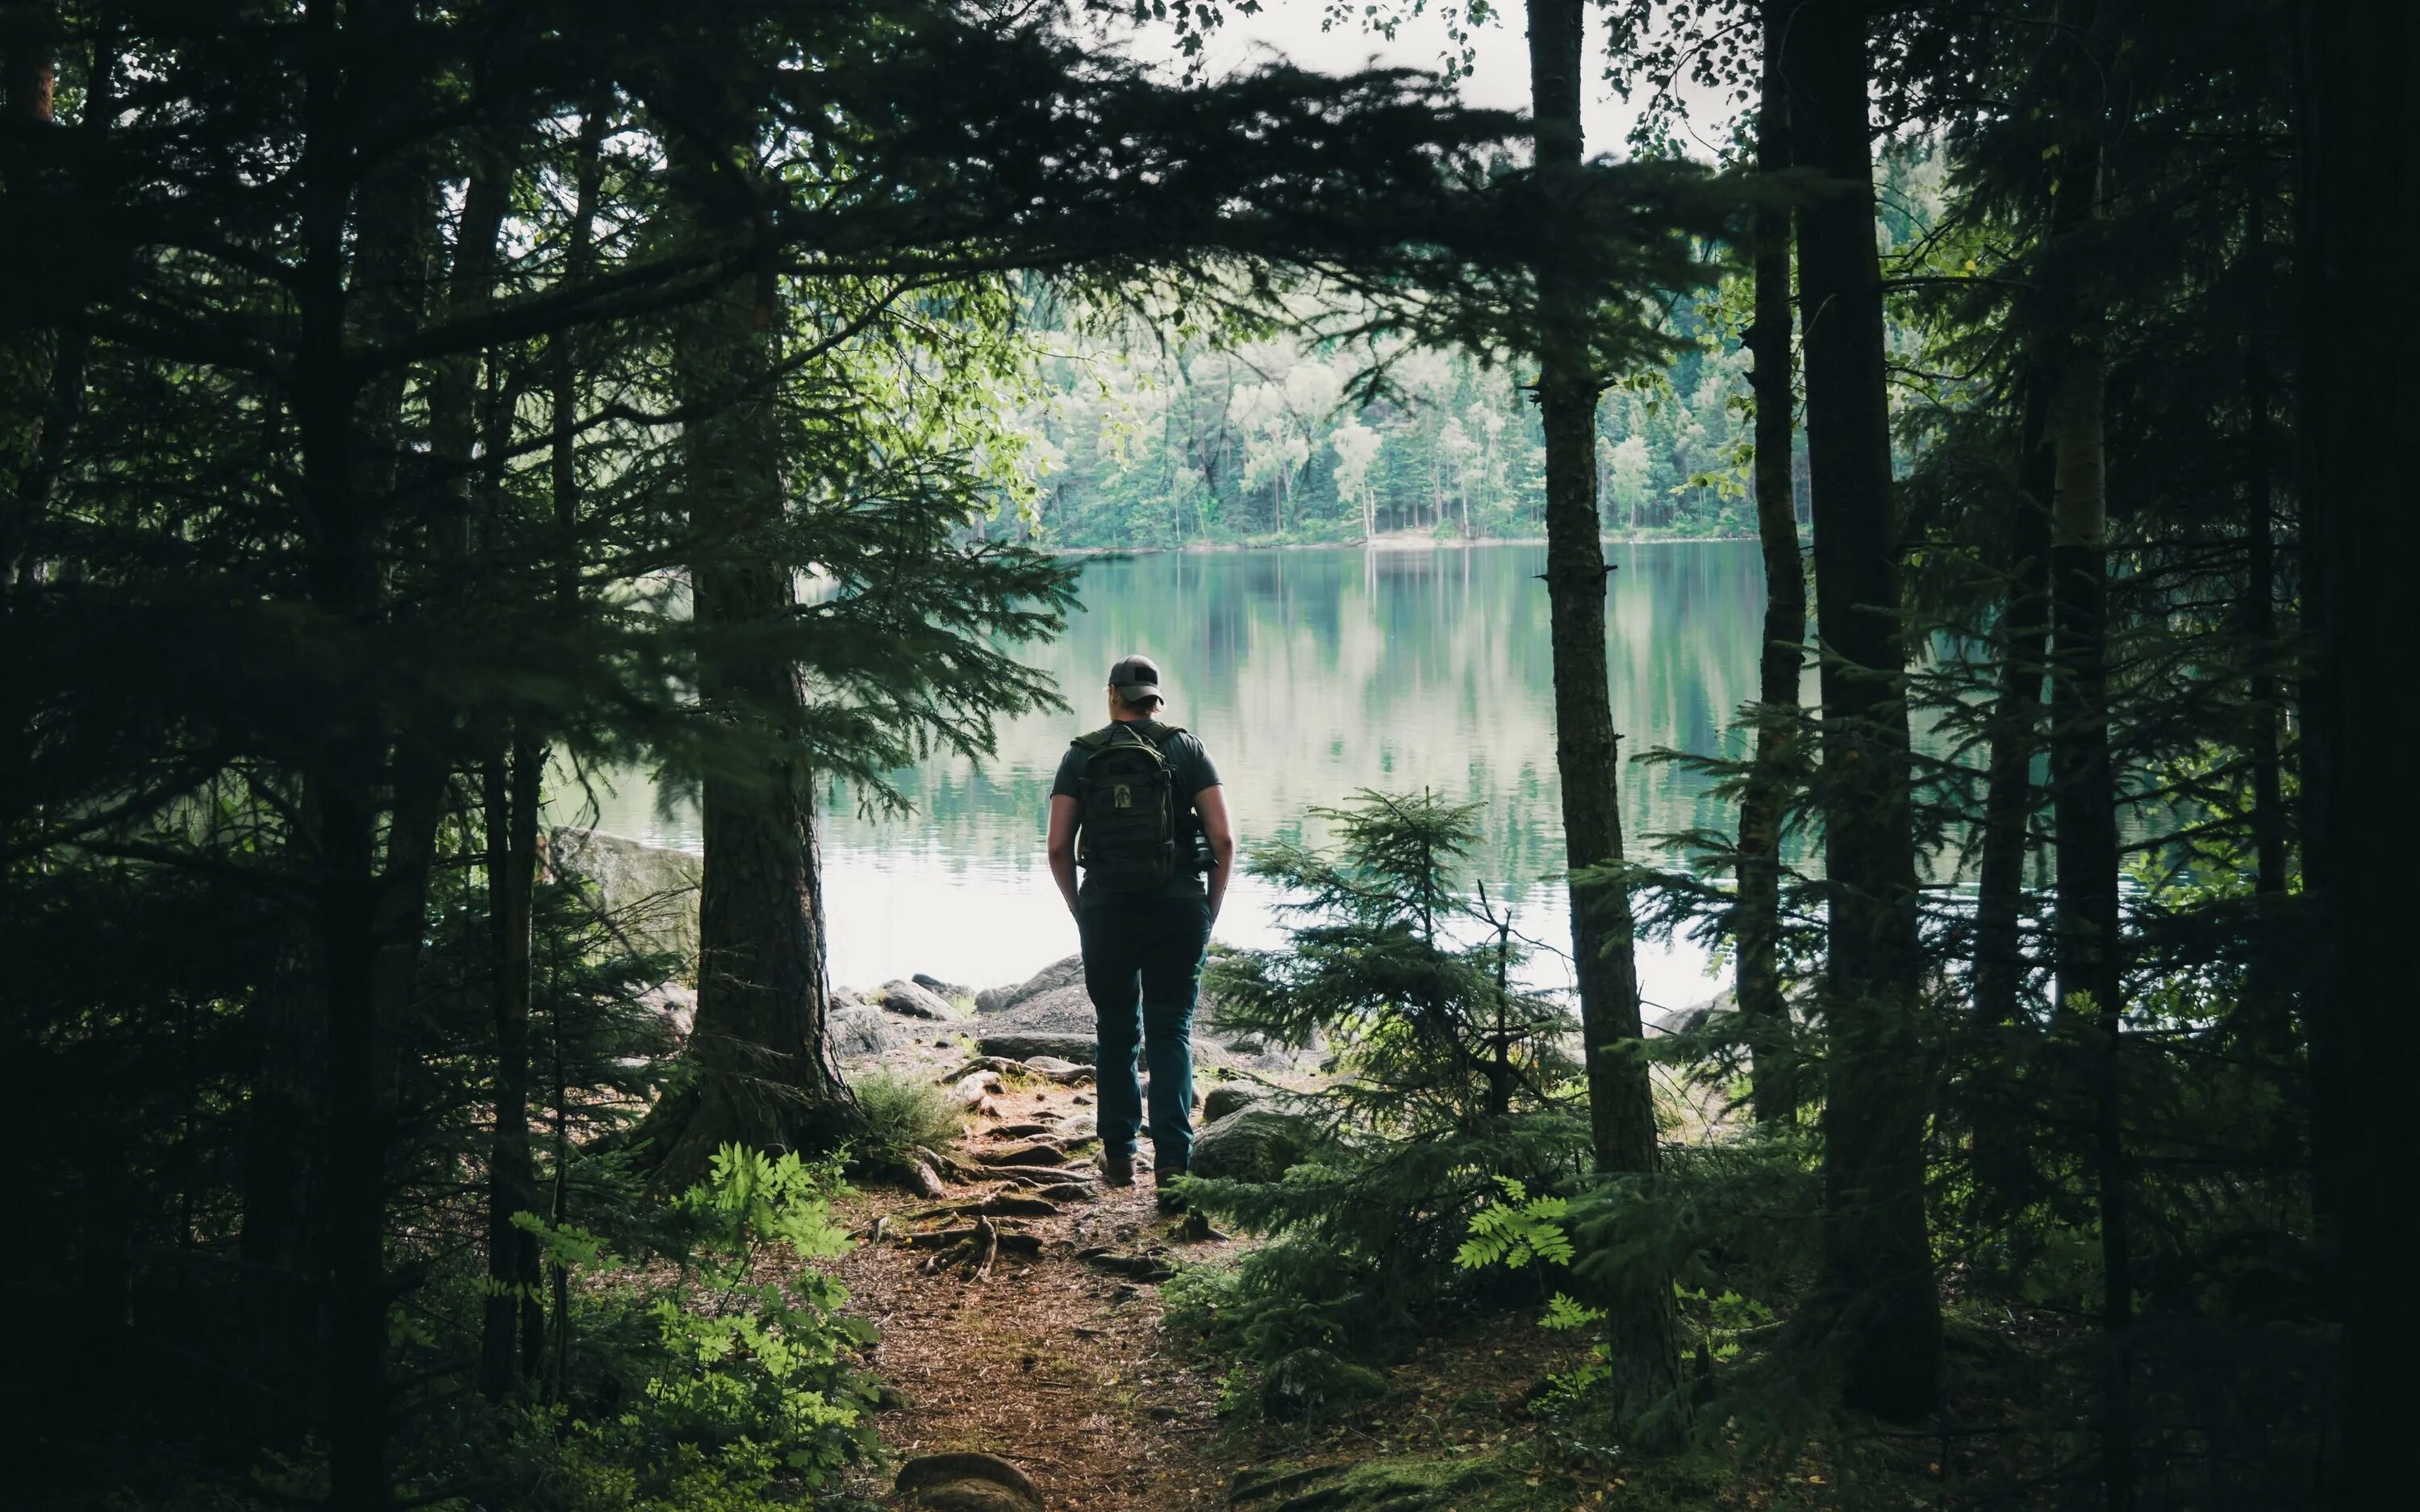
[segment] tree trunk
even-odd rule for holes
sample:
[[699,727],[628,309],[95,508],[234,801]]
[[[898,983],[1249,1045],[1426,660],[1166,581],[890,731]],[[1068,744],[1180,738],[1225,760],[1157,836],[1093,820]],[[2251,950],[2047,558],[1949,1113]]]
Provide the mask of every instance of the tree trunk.
[[48,123],[54,120],[58,21],[54,0],[16,0],[0,19],[0,92],[5,94],[7,118],[22,123]]
[[[2405,74],[2420,40],[2420,14],[2399,0],[2340,0],[2303,7],[2298,66],[2300,354],[2297,369],[2305,547],[2318,607],[2304,793],[2309,815],[2304,871],[2326,930],[2319,980],[2309,1000],[2322,1212],[2341,1333],[2332,1418],[2337,1438],[2319,1504],[2334,1507],[2386,1506],[2408,1495],[2410,1417],[2405,1381],[2420,1340],[2420,1296],[2411,1285],[2410,1072],[2416,1053],[2409,963],[2409,872],[2420,837],[2409,795],[2420,789],[2420,746],[2391,734],[2390,717],[2420,635],[2420,601],[2408,587],[2420,555],[2420,488],[2398,445],[2420,401],[2411,353],[2420,342],[2420,307],[2410,280],[2374,276],[2409,254],[2420,195],[2420,152],[2410,127]],[[2375,288],[2356,317],[2343,311],[2346,290]]]
[[539,1208],[529,1125],[531,941],[538,810],[545,747],[522,728],[512,740],[509,763],[493,761],[487,774],[488,869],[492,945],[492,1008],[496,1032],[494,1119],[489,1157],[488,1290],[484,1304],[479,1387],[490,1400],[503,1400],[537,1363],[535,1354],[517,1360],[517,1342],[535,1302],[540,1265],[535,1236],[514,1225],[514,1215]]
[[2246,471],[2247,575],[2244,628],[2255,662],[2249,688],[2253,727],[2250,738],[2253,793],[2252,826],[2255,849],[2257,891],[2264,901],[2282,899],[2288,888],[2288,824],[2284,807],[2280,741],[2280,690],[2275,668],[2281,652],[2276,613],[2277,580],[2271,458],[2273,439],[2270,417],[2273,397],[2263,335],[2247,336],[2244,388],[2247,412]]
[[700,903],[698,1009],[687,1054],[694,1081],[655,1111],[635,1136],[656,1162],[658,1186],[674,1189],[700,1180],[716,1149],[729,1142],[764,1149],[828,1148],[854,1126],[855,1105],[830,1056],[826,1033],[827,986],[804,692],[796,666],[763,646],[796,609],[790,559],[765,545],[785,509],[776,398],[768,392],[768,332],[757,328],[751,291],[724,294],[685,319],[675,355],[684,405],[703,406],[711,417],[690,424],[681,446],[693,533],[716,549],[692,568],[693,612],[700,633],[698,689],[702,710],[729,733],[727,749],[710,761],[702,784],[704,862]]
[[[2245,984],[2251,1032],[2266,1057],[2282,1069],[2296,1054],[2292,992],[2280,937],[2288,904],[2288,827],[2283,794],[2279,668],[2284,656],[2276,615],[2277,582],[2273,472],[2274,396],[2267,332],[2248,332],[2244,345],[2246,580],[2242,628],[2252,667],[2248,681],[2249,730],[2245,742],[2250,754],[2256,898],[2261,933]],[[2247,228],[2247,256],[2257,271],[2267,264],[2265,208],[2257,196]]]
[[1794,156],[1831,179],[1828,192],[1800,213],[1799,261],[1819,635],[1824,651],[1821,676],[1829,967],[1821,1000],[1829,1037],[1824,1133],[1822,1273],[1846,1354],[1842,1387],[1849,1405],[1900,1421],[1920,1416],[1938,1397],[1942,1327],[1926,1227],[1922,1142],[1926,1113],[1917,991],[1921,972],[1897,551],[1893,527],[1882,292],[1875,238],[1865,6],[1857,0],[1806,0],[1792,18],[1786,40]]
[[[1578,881],[1590,869],[1619,869],[1624,858],[1619,795],[1618,738],[1612,728],[1606,638],[1606,568],[1595,504],[1595,413],[1602,388],[1585,336],[1594,292],[1559,263],[1549,263],[1541,280],[1545,329],[1541,333],[1537,388],[1546,451],[1545,517],[1557,732],[1575,962],[1595,1160],[1601,1171],[1644,1173],[1658,1165],[1652,1090],[1643,1048],[1627,882],[1618,876]],[[1537,152],[1542,175],[1572,174],[1582,158],[1583,0],[1528,0],[1529,48]],[[1618,1422],[1628,1424],[1670,1395],[1678,1380],[1669,1278],[1652,1273],[1628,1278],[1609,1304]]]
[[[528,940],[535,860],[536,763],[525,731],[508,742],[500,727],[486,764],[491,1013],[497,1032],[493,1127],[489,1150],[489,1292],[485,1300],[479,1384],[491,1400],[509,1393],[515,1373],[515,1328],[520,1308],[535,1279],[535,1238],[512,1226],[511,1214],[534,1206],[527,1106]],[[472,532],[480,356],[463,351],[439,360],[430,384],[429,430],[436,495],[427,513],[432,531],[429,556],[438,568],[427,586],[428,613],[467,613],[473,594]],[[465,191],[447,293],[449,314],[461,318],[484,309],[492,297],[501,231],[516,173],[507,154],[484,144]],[[425,710],[413,728],[415,750],[398,761],[398,816],[438,810],[453,765],[452,717]],[[398,930],[425,905],[426,863],[415,878],[395,888]],[[409,973],[398,969],[397,992],[410,993]]]
[[[2129,1175],[2122,1128],[2122,993],[2118,895],[2119,847],[2107,703],[2107,619],[2104,313],[2097,285],[2073,271],[2092,249],[2065,255],[2072,311],[2054,340],[2055,370],[2049,420],[2055,460],[2051,551],[2053,620],[2051,779],[2056,855],[2054,906],[2056,1007],[2063,1023],[2089,1032],[2093,1045],[2086,1076],[2095,1110],[2094,1154],[2104,1279],[2102,1462],[2104,1505],[2112,1512],[2132,1507],[2134,1485],[2128,1339],[2132,1324]],[[2049,229],[2055,245],[2087,237],[2100,213],[2106,62],[2092,6],[2071,7],[2053,45],[2063,106],[2061,171],[2053,193]]]
[[[0,613],[6,613],[11,593],[21,582],[32,582],[41,570],[39,543],[83,408],[90,338],[81,320],[72,316],[53,327],[35,326],[0,352],[0,363],[25,379],[4,397],[7,408],[0,415],[0,461],[10,464],[14,508],[0,509]],[[0,34],[0,89],[7,93],[4,118],[22,127],[53,127],[59,22],[54,4],[22,2],[10,8]],[[109,127],[116,75],[115,33],[106,22],[96,29],[82,130],[97,137]],[[16,186],[27,200],[39,197],[23,185]]]
[[[331,1505],[374,1510],[389,1505],[387,1335],[393,1290],[384,1264],[388,1155],[393,1142],[396,1022],[423,925],[417,903],[425,885],[436,811],[396,803],[391,824],[380,825],[391,732],[374,698],[353,697],[330,709],[323,744],[309,764],[307,806],[318,814],[318,944],[326,1021],[325,1180],[314,1188],[323,1304],[324,1372]],[[348,65],[376,54],[400,18],[391,7],[341,20],[334,8],[313,8],[304,23],[312,60],[303,105],[304,146],[297,175],[302,261],[294,282],[302,329],[291,400],[302,455],[308,593],[315,607],[358,655],[380,633],[388,609],[384,573],[401,441],[403,375],[395,370],[364,385],[349,347],[405,335],[414,327],[435,195],[425,158],[399,153],[357,184]]]
[[[1745,342],[1753,359],[1755,499],[1767,596],[1761,640],[1754,765],[1741,801],[1735,936],[1738,942],[1737,995],[1754,1057],[1753,1105],[1759,1123],[1794,1124],[1799,1102],[1792,1022],[1779,977],[1779,827],[1788,797],[1787,765],[1797,731],[1799,687],[1807,612],[1804,576],[1791,486],[1793,401],[1789,212],[1779,205],[1758,212],[1753,319]],[[1790,166],[1787,98],[1779,53],[1788,13],[1776,0],[1767,0],[1763,19],[1763,63],[1758,130],[1758,169],[1776,175]]]
[[2024,877],[2036,796],[2030,767],[2039,745],[2049,621],[2047,597],[2055,455],[2047,442],[2048,382],[2037,364],[2028,364],[2015,467],[2021,495],[2011,530],[2000,636],[2000,673],[1992,728],[1976,906],[1972,977],[1976,1025],[1982,1041],[1978,1059],[1990,1080],[1968,1085],[1974,1168],[1983,1188],[2008,1210],[2019,1205],[2026,1183],[2026,1129],[2017,1105],[2016,1080],[2022,1073],[2023,990],[2027,967],[2024,931]]

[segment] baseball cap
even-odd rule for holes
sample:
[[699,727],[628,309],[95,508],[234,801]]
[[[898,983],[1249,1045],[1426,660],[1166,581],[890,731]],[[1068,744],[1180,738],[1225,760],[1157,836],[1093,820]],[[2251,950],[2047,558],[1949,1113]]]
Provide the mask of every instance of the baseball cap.
[[1138,654],[1122,658],[1111,667],[1108,681],[1122,696],[1129,700],[1163,697],[1160,687],[1161,674],[1156,663],[1150,657]]

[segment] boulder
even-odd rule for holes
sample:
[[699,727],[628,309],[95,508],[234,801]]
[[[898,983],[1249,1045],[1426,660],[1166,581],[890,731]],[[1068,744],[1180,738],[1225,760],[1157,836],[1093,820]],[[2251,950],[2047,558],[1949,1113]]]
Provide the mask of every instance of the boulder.
[[929,1512],[1042,1512],[1044,1502],[1031,1479],[1016,1467],[996,1457],[979,1453],[950,1453],[915,1457],[902,1465],[895,1482],[895,1491]]
[[1194,1137],[1189,1163],[1190,1174],[1205,1178],[1264,1182],[1277,1181],[1309,1149],[1314,1133],[1309,1119],[1259,1105],[1246,1105],[1210,1123]]
[[1267,1089],[1254,1083],[1220,1083],[1209,1089],[1202,1102],[1202,1112],[1206,1120],[1213,1123],[1240,1109],[1264,1101],[1268,1097]]
[[669,1041],[675,1045],[686,1040],[693,1026],[697,1008],[697,994],[695,989],[680,982],[667,981],[642,995],[639,1000],[653,1012]]
[[1643,1028],[1651,1034],[1672,1034],[1696,1032],[1704,1028],[1709,1019],[1716,1015],[1737,1012],[1738,1005],[1734,990],[1727,988],[1699,1003],[1678,1009],[1648,1008],[1642,1014]]
[[827,1036],[834,1057],[844,1061],[873,1058],[889,1054],[902,1045],[903,1036],[895,1022],[875,1008],[859,1006],[834,1008],[827,1016]]
[[1273,1422],[1292,1422],[1328,1417],[1384,1396],[1388,1389],[1385,1378],[1376,1370],[1344,1362],[1323,1349],[1304,1348],[1283,1357],[1271,1366],[1261,1386],[1260,1400],[1264,1416]]
[[999,1032],[1092,1033],[1096,1015],[1087,990],[1080,981],[1047,989],[980,1017],[986,1028]]
[[626,934],[647,949],[676,954],[686,963],[694,961],[697,946],[698,891],[702,877],[702,856],[647,844],[630,838],[591,829],[558,827],[549,831],[546,847],[547,867],[557,875],[577,875],[594,885],[600,903]]
[[1009,1034],[986,1034],[978,1039],[978,1054],[1022,1061],[1038,1057],[1053,1057],[1081,1065],[1096,1063],[1097,1049],[1095,1041],[1089,1035],[1013,1033]]
[[960,998],[972,998],[975,995],[973,990],[963,985],[948,982],[924,973],[913,973],[909,980],[914,984],[924,988],[938,996],[954,1004]]
[[1051,964],[1022,983],[1012,986],[986,989],[975,994],[976,1011],[979,1014],[990,1014],[1016,1007],[1039,995],[1073,985],[1080,988],[1083,980],[1081,955],[1071,955]]
[[911,981],[894,980],[884,983],[877,991],[879,1005],[885,1011],[905,1016],[946,1023],[957,1016],[945,1000],[931,991]]

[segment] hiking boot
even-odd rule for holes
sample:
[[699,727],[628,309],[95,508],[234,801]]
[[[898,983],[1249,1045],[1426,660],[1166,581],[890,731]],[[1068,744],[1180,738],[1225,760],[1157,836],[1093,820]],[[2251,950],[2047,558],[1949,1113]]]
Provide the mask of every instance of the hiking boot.
[[1122,1188],[1133,1186],[1135,1178],[1134,1157],[1131,1152],[1121,1153],[1105,1151],[1102,1158],[1103,1179],[1106,1185]]
[[1188,1175],[1186,1167],[1178,1166],[1155,1173],[1154,1180],[1156,1204],[1158,1211],[1164,1214],[1176,1214],[1189,1211],[1189,1206],[1173,1185]]

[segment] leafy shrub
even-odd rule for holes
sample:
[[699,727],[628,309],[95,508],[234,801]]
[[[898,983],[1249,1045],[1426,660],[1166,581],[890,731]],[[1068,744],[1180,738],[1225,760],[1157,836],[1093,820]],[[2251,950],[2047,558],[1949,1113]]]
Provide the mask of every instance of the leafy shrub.
[[875,1382],[855,1365],[855,1351],[874,1339],[871,1324],[844,1315],[845,1288],[811,1263],[841,1253],[846,1236],[831,1220],[830,1199],[842,1190],[837,1165],[726,1147],[714,1157],[709,1176],[675,1206],[691,1245],[676,1268],[638,1266],[613,1257],[596,1235],[522,1213],[517,1221],[538,1236],[549,1258],[581,1277],[579,1333],[605,1370],[587,1394],[613,1408],[571,1418],[545,1412],[546,1438],[558,1443],[566,1506],[584,1509],[748,1506],[785,1486],[811,1489],[831,1485],[842,1466],[871,1449]]

